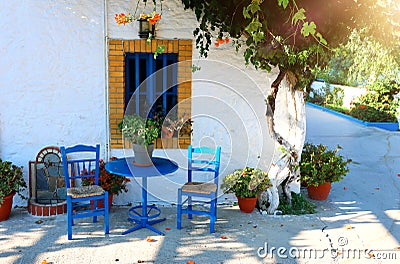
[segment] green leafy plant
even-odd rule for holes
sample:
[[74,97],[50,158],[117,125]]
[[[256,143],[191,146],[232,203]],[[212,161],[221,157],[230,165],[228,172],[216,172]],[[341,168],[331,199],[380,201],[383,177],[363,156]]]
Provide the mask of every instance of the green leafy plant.
[[350,110],[349,114],[354,117],[369,122],[397,122],[397,110],[400,105],[399,99],[394,98],[394,94],[398,93],[400,89],[400,85],[395,82],[392,82],[384,80],[382,81],[378,81],[368,87],[371,91],[357,99]]
[[326,182],[337,182],[343,179],[344,175],[345,177],[349,171],[347,165],[353,161],[350,159],[346,159],[342,156],[336,153],[342,148],[339,145],[333,150],[328,149],[328,147],[322,144],[316,145],[307,142],[304,146],[301,158],[300,167],[301,174],[300,181],[310,186],[317,186]]
[[329,88],[326,94],[326,104],[331,104],[335,106],[342,106],[343,104],[344,93],[344,89],[339,87],[335,86],[332,91],[332,93]]
[[381,43],[382,39],[372,36],[367,27],[359,30],[353,30],[350,35],[348,41],[335,49],[325,68],[317,73],[317,76],[330,83],[347,85],[351,86],[364,85],[370,85],[380,80],[396,80],[400,70],[398,48],[393,42]]
[[23,170],[22,172],[23,167],[16,166],[9,161],[2,161],[0,158],[0,206],[3,202],[4,197],[14,192],[18,193],[22,198],[26,199],[22,192],[27,186],[27,185],[23,177]]
[[269,180],[267,172],[264,172],[258,169],[247,167],[245,168],[236,170],[232,173],[226,176],[223,181],[222,188],[225,193],[234,193],[237,197],[246,198],[250,198],[257,197],[260,192],[266,189],[272,185]]
[[281,211],[283,215],[296,215],[311,214],[315,213],[315,208],[317,207],[305,198],[303,196],[301,193],[297,194],[293,192],[291,193],[292,199],[292,205],[289,204],[286,199],[282,198],[280,199],[280,203],[277,209]]
[[131,142],[135,144],[147,146],[153,144],[155,139],[159,137],[161,131],[161,127],[160,123],[156,120],[151,118],[143,118],[136,114],[131,115],[125,115],[125,116],[120,124],[120,128],[124,136]]
[[[107,190],[109,194],[116,195],[122,192],[122,191],[127,192],[127,185],[126,187],[127,182],[131,182],[129,178],[124,177],[109,173],[105,168],[105,163],[101,158],[100,163],[100,172],[98,185],[102,187],[106,192]],[[94,177],[92,178],[82,178],[82,184],[83,186],[94,185],[95,181]],[[117,158],[113,157],[109,160],[114,160]]]

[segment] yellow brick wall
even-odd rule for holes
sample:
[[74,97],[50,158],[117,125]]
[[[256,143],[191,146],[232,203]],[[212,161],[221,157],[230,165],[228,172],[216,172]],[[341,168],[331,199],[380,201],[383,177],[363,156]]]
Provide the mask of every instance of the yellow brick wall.
[[[127,144],[123,139],[120,131],[118,127],[119,122],[123,119],[124,113],[125,79],[125,60],[124,53],[129,52],[154,52],[159,45],[165,45],[164,53],[177,53],[179,65],[178,68],[178,117],[185,115],[191,116],[191,96],[192,84],[191,80],[192,72],[190,67],[192,58],[192,40],[160,40],[158,39],[152,40],[151,44],[146,43],[146,39],[134,40],[125,40],[109,39],[108,44],[108,78],[109,106],[110,142],[110,146],[115,149],[122,148]],[[180,136],[177,138],[157,140],[156,145],[157,148],[187,148],[191,141],[190,136]]]

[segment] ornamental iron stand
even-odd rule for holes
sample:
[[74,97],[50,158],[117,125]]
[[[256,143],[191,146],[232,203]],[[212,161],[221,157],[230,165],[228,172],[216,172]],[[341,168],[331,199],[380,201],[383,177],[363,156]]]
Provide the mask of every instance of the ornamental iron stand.
[[30,198],[28,202],[28,210],[30,214],[38,216],[49,216],[58,214],[62,214],[66,212],[66,193],[65,182],[63,174],[61,159],[61,154],[59,148],[54,146],[49,146],[40,150],[36,157],[35,161],[29,161],[29,194]]

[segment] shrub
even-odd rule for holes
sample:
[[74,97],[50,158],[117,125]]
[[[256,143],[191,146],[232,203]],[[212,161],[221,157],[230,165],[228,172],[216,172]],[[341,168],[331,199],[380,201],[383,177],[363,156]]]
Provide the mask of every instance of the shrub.
[[232,173],[226,176],[223,180],[222,188],[224,191],[224,193],[234,193],[237,197],[246,198],[250,198],[257,197],[258,193],[266,189],[271,186],[271,184],[267,173],[262,171],[258,169],[246,167],[247,168],[236,170]]
[[305,143],[302,154],[300,163],[301,181],[309,185],[317,186],[326,182],[337,182],[343,179],[343,178],[349,171],[347,165],[353,161],[350,159],[346,159],[342,156],[336,153],[342,148],[338,145],[334,150],[330,150],[327,146],[321,144],[317,145],[310,143]]
[[27,187],[27,185],[23,177],[23,170],[22,172],[23,167],[16,166],[12,162],[8,161],[2,161],[0,158],[0,206],[3,202],[4,197],[14,192],[18,193],[21,197],[27,199],[22,195],[22,191]]

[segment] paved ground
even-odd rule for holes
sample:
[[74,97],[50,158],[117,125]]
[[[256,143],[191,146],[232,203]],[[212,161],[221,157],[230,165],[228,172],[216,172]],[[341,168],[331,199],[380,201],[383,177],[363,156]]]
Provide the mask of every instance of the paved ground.
[[[101,220],[97,225],[87,224],[84,220],[74,228],[74,240],[70,241],[66,240],[66,216],[61,216],[45,219],[29,216],[24,208],[14,209],[9,220],[0,223],[0,263],[42,263],[43,259],[50,263],[187,263],[190,259],[198,263],[399,263],[400,257],[400,179],[397,175],[400,171],[400,133],[365,127],[315,109],[307,107],[307,140],[316,143],[322,143],[333,147],[339,143],[343,148],[342,154],[356,161],[350,166],[351,172],[341,183],[335,183],[327,201],[316,202],[318,214],[303,216],[265,216],[255,212],[248,214],[240,213],[237,207],[224,206],[219,208],[215,234],[208,234],[208,219],[196,217],[191,222],[185,218],[182,231],[175,228],[176,208],[170,207],[162,207],[162,214],[168,220],[155,226],[167,234],[163,237],[144,229],[122,236],[121,232],[131,226],[126,220],[127,207],[113,207],[110,214],[111,234],[104,237]],[[338,253],[332,252],[332,248],[339,249]],[[146,241],[149,235],[153,242]]]

